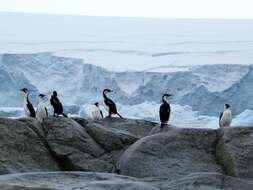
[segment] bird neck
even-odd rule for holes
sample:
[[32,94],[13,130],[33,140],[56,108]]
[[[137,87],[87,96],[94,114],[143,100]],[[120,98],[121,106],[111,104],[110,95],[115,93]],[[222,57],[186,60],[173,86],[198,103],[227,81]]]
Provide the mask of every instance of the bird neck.
[[165,97],[162,98],[164,104],[169,104],[168,100],[165,99]]
[[29,100],[28,93],[24,94],[24,102],[27,104]]
[[103,95],[104,99],[108,99],[108,98],[105,92],[103,92]]
[[39,102],[40,104],[44,104],[44,100],[41,98],[39,98]]

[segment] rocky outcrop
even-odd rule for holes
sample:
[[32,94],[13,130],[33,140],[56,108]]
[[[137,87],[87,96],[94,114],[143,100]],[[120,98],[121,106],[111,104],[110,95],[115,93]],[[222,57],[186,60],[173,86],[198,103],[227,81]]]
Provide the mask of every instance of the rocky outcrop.
[[240,190],[251,190],[252,188],[252,184],[244,180],[228,176],[218,173],[212,173],[208,172],[210,173],[194,173],[186,176],[186,177],[178,179],[171,181],[163,181],[163,179],[157,180],[155,181],[151,179],[149,183],[163,190]]
[[118,164],[119,172],[120,174],[143,178],[150,177],[167,178],[165,179],[173,180],[184,177],[193,173],[214,172],[241,178],[253,183],[253,137],[253,128],[241,128],[239,127],[214,130],[202,129],[187,129],[167,128],[163,131],[158,131],[157,126],[150,132],[156,134],[140,139],[124,152]]
[[73,120],[66,118],[57,118],[51,117],[44,120],[43,124],[45,131],[45,138],[49,145],[51,149],[56,155],[60,160],[60,162],[66,170],[96,171],[100,172],[101,171],[105,171],[109,172],[113,170],[113,165],[107,161],[100,159],[106,152],[99,144],[95,142],[93,138],[85,131],[83,127]]
[[217,138],[215,130],[201,129],[180,129],[174,128],[165,133],[160,133],[143,138],[130,147],[122,156],[119,162],[119,168],[120,174],[143,178],[144,177],[165,177],[171,180],[177,179],[185,176],[191,173],[198,172],[221,172],[220,164],[216,164],[215,149]]
[[88,122],[83,119],[78,118],[74,118],[78,123],[82,125],[90,136],[107,152],[107,159],[111,159],[112,163],[116,164],[122,154],[127,148],[138,140],[142,137],[147,136],[152,129],[155,125],[155,123],[146,121],[115,118],[107,118],[100,120],[92,121]]
[[[34,118],[7,119],[0,118],[0,174],[13,174],[0,176],[0,189],[16,190],[27,189],[36,190],[105,189],[136,189],[185,190],[201,190],[206,189],[215,190],[252,189],[253,183],[253,128],[227,128],[215,130],[209,129],[186,129],[169,126],[161,130],[159,125],[151,122],[116,118],[108,118],[96,121],[87,120],[80,118],[48,117],[41,124]],[[15,174],[24,172],[45,172],[43,173]],[[64,172],[50,173],[50,171],[66,171]],[[108,174],[110,171],[121,175]],[[78,170],[88,172],[70,172]]]
[[138,190],[239,190],[237,189],[246,190],[252,190],[252,185],[246,181],[239,179],[227,176],[217,173],[199,173],[191,174],[183,178],[171,181],[163,179],[152,178],[146,179],[142,179],[112,174],[104,173],[76,172],[59,172],[49,173],[45,172],[43,173],[36,173],[18,174],[6,175],[0,176],[0,189],[3,190],[71,190],[75,189],[96,190],[116,190],[114,189],[131,190],[135,189]]
[[141,190],[159,190],[158,188],[149,184],[144,182],[140,182],[138,179],[129,177],[112,174],[98,173],[91,173],[85,172],[87,173],[77,172],[70,172],[64,173],[58,172],[56,173],[36,173],[20,174],[0,176],[0,187],[2,190],[1,185],[7,190],[28,190],[26,189],[33,190],[70,190],[74,189],[97,190],[113,190],[117,189],[126,190],[134,190],[132,189]]
[[221,136],[218,143],[216,151],[217,153],[217,157],[219,160],[224,169],[226,174],[229,175],[247,179],[253,181],[253,128],[248,128],[242,127],[244,128],[226,128],[220,131],[220,136]]
[[141,121],[135,120],[131,120],[115,118],[107,118],[103,120],[94,121],[85,126],[85,128],[90,135],[103,147],[108,151],[111,151],[120,149],[124,149],[135,142],[142,137],[147,136],[152,128],[156,125],[155,124],[151,122]]
[[55,171],[60,170],[57,163],[35,132],[29,128],[26,124],[20,121],[9,119],[5,119],[1,118],[0,121],[0,153],[1,151],[0,158],[0,174],[15,173],[23,172],[42,171]]
[[[0,142],[3,154],[0,155],[2,158],[0,164],[0,174],[11,173],[41,171],[58,171],[56,170],[73,171],[113,172],[117,171],[116,164],[119,158],[126,148],[143,136],[147,135],[155,123],[135,120],[121,120],[116,118],[108,119],[101,121],[90,121],[80,118],[73,118],[73,119],[61,117],[58,118],[50,117],[45,119],[41,125],[36,119],[30,118],[21,118],[16,120],[6,119],[0,119],[1,125],[3,129],[0,133],[3,137]],[[13,154],[12,149],[17,152]],[[21,154],[18,152],[22,150]]]

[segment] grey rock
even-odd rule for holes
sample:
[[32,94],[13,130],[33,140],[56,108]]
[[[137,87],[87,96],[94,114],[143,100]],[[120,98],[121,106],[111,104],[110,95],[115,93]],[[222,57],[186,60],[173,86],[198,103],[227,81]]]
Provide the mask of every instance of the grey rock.
[[216,162],[215,149],[217,138],[215,130],[201,129],[172,129],[167,132],[157,134],[142,138],[126,150],[119,161],[118,166],[120,174],[136,177],[165,177],[171,180],[180,178],[194,172],[220,172],[222,171],[220,167]]
[[210,173],[194,173],[190,174],[185,177],[178,179],[170,181],[165,179],[155,179],[151,178],[147,180],[143,180],[161,189],[162,190],[240,190],[252,190],[252,188],[253,184],[241,179],[236,178],[224,175],[220,173],[214,173],[208,172]]
[[217,157],[219,161],[223,166],[226,173],[227,174],[232,176],[236,176],[242,178],[253,181],[253,128],[240,127],[237,127],[233,128],[225,128],[220,130],[220,134],[221,136],[216,149],[217,153]]
[[137,120],[126,119],[114,118],[106,118],[106,119],[94,121],[90,122],[89,124],[84,127],[87,131],[93,138],[97,142],[108,151],[118,150],[125,149],[130,145],[132,144],[141,138],[148,135],[150,131],[155,125],[154,123],[145,121]]
[[86,132],[82,126],[73,120],[69,118],[59,117],[60,118],[49,117],[44,120],[43,125],[46,131],[46,140],[52,150],[56,155],[65,169],[66,170],[96,171],[105,171],[109,172],[113,170],[113,166],[109,161],[100,159],[106,152],[99,144],[95,142],[91,136]]
[[174,128],[175,128],[175,127],[171,125],[165,126],[162,128],[161,129],[161,125],[157,125],[153,128],[152,129],[149,134],[150,135],[156,134],[159,133],[163,133],[168,131]]
[[53,173],[32,173],[24,174],[6,175],[0,176],[0,188],[1,185],[6,187],[15,185],[21,187],[14,189],[5,189],[8,190],[68,190],[79,189],[92,190],[114,190],[118,189],[125,190],[160,190],[157,188],[149,184],[144,182],[140,182],[138,179],[129,177],[112,174],[104,173],[98,173],[68,172],[57,172]]
[[1,151],[0,158],[0,174],[15,173],[20,172],[43,171],[55,171],[59,170],[58,164],[50,154],[35,132],[28,127],[22,122],[16,120],[0,118],[0,153]]
[[0,189],[3,190],[55,190],[57,189],[47,188],[42,188],[38,187],[40,188],[34,187],[25,187],[13,185],[5,185],[1,186],[0,184]]

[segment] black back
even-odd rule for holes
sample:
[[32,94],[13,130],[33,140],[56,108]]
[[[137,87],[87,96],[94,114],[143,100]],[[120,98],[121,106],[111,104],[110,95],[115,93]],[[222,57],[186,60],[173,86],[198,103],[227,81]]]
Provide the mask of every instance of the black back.
[[45,111],[47,116],[48,116],[48,112],[46,107],[45,106]]
[[35,110],[33,106],[30,102],[27,96],[27,107],[30,113],[30,117],[35,117]]
[[220,122],[223,115],[223,111],[220,115],[220,116],[219,120]]
[[105,105],[109,107],[109,111],[114,114],[117,114],[117,109],[115,103],[110,99],[106,97],[104,100]]
[[162,104],[161,104],[159,112],[160,117],[160,121],[163,123],[168,122],[168,121],[170,117],[170,113],[171,109],[169,104],[168,103],[164,103]]
[[61,114],[63,113],[63,107],[60,101],[57,97],[57,96],[52,95],[50,99],[50,103],[53,107],[54,109],[54,113]]
[[103,118],[103,112],[100,110],[101,117]]

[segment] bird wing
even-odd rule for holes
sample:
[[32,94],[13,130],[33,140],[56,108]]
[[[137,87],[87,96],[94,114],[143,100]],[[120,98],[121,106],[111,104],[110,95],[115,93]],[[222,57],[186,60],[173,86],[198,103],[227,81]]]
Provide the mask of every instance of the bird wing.
[[35,110],[33,106],[30,102],[31,101],[27,100],[27,106],[30,112],[31,116],[31,117],[35,117]]
[[101,117],[103,118],[103,112],[100,110]]
[[46,116],[48,116],[48,112],[46,106],[45,108]]
[[219,120],[220,122],[223,115],[223,112],[220,114]]
[[219,125],[221,128],[221,120],[223,115],[223,111],[220,115],[219,120]]
[[106,99],[105,102],[106,105],[110,108],[113,113],[117,113],[117,110],[116,105],[112,100],[108,99]]

